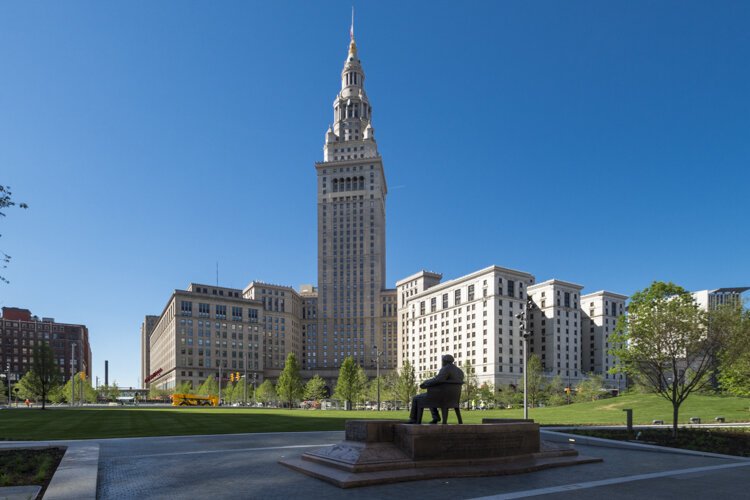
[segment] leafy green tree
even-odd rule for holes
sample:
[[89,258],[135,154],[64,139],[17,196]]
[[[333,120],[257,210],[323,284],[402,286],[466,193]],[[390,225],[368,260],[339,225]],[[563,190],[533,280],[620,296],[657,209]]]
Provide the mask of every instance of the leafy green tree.
[[742,304],[738,303],[725,305],[709,312],[709,335],[717,335],[724,339],[723,345],[717,359],[718,365],[718,380],[721,390],[736,396],[750,396],[750,310],[744,308]]
[[235,389],[235,384],[229,380],[222,389],[221,393],[222,395],[222,400],[227,403],[232,403],[233,394]]
[[64,387],[61,385],[57,385],[50,390],[48,396],[49,401],[53,403],[62,403],[67,401],[64,392]]
[[276,388],[278,394],[284,401],[288,403],[289,408],[293,408],[294,402],[302,397],[304,388],[300,374],[300,366],[294,353],[290,352],[286,359],[284,368],[279,377]]
[[478,381],[475,368],[470,360],[468,360],[463,364],[463,369],[465,377],[464,379],[465,383],[463,393],[467,408],[471,408],[471,402],[476,399],[478,392]]
[[394,381],[394,389],[393,389],[395,396],[409,408],[413,398],[417,393],[417,380],[415,374],[414,368],[408,360],[405,360]]
[[631,299],[628,314],[618,320],[615,334],[610,337],[611,352],[616,358],[612,373],[623,372],[635,378],[672,404],[673,412],[673,437],[677,436],[680,405],[694,392],[709,386],[711,372],[724,339],[720,333],[707,335],[706,314],[699,309],[692,296],[681,287],[672,283],[654,282],[651,286],[634,294]]
[[19,397],[23,399],[41,400],[43,410],[46,406],[47,395],[52,388],[59,384],[60,376],[54,357],[53,352],[47,343],[42,343],[34,347],[32,368],[25,374],[19,382]]
[[269,379],[265,379],[263,383],[258,386],[255,392],[255,396],[256,400],[263,403],[267,403],[276,400],[277,395],[273,383]]
[[583,401],[595,401],[601,396],[604,385],[603,379],[601,375],[590,373],[587,378],[581,381],[576,387],[576,399]]
[[528,357],[527,364],[528,391],[527,392],[528,402],[531,407],[533,407],[539,403],[540,398],[544,391],[545,387],[545,379],[540,358],[535,354],[533,354]]
[[352,404],[360,398],[365,393],[366,376],[364,383],[361,373],[362,369],[357,365],[352,357],[346,357],[341,366],[334,393],[336,398],[347,402],[347,409],[352,409]]
[[320,401],[326,397],[326,384],[324,379],[318,375],[314,375],[305,385],[304,390],[304,399],[309,400]]
[[0,377],[0,401],[3,401],[7,399],[7,388],[4,381],[4,378]]
[[488,408],[490,405],[494,406],[495,402],[495,392],[493,384],[485,382],[478,388],[478,397]]
[[[78,403],[83,399],[83,401],[89,403],[95,403],[97,400],[98,393],[91,385],[91,381],[87,378],[83,381],[83,372],[79,372],[71,379],[69,379],[63,387],[63,394],[66,401],[71,402],[72,384],[75,383],[75,399],[74,403]],[[81,397],[81,392],[83,392],[83,398]]]
[[151,385],[149,389],[149,393],[148,398],[154,400],[165,400],[171,395],[172,391],[168,389],[163,389],[159,388],[155,385]]
[[35,376],[33,370],[29,370],[21,378],[14,387],[18,389],[17,395],[20,400],[30,399],[31,400],[36,400],[40,396],[34,380]]
[[197,395],[206,396],[218,396],[219,391],[219,387],[216,378],[212,373],[206,379],[196,391]]
[[[6,217],[6,213],[2,210],[16,205],[20,208],[25,209],[29,207],[26,203],[17,203],[12,200],[12,194],[10,186],[7,186],[0,184],[0,217]],[[5,269],[10,261],[11,257],[0,250],[0,269]],[[0,274],[0,282],[10,283],[9,281]]]
[[183,381],[174,388],[174,394],[191,394],[193,393],[193,389],[192,382],[190,381]]
[[565,404],[567,401],[567,396],[565,393],[565,385],[560,375],[557,375],[547,383],[544,392],[544,397],[546,397],[547,405],[552,406],[559,406]]
[[516,387],[509,384],[507,384],[498,388],[496,392],[496,401],[504,408],[511,408],[522,404],[523,398],[522,392],[518,391]]

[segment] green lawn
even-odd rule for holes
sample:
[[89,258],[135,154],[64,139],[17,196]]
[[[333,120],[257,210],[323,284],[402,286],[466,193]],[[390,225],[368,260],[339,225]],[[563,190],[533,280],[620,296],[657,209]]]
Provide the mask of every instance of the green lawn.
[[[36,409],[0,410],[0,440],[19,440],[74,439],[148,436],[328,430],[343,430],[345,420],[384,418],[407,420],[407,412],[289,410],[235,408],[88,408],[78,409],[56,408],[43,411]],[[647,424],[656,418],[671,423],[671,405],[656,395],[633,395],[586,403],[579,403],[558,407],[530,409],[530,417],[544,425],[587,424],[625,424],[624,408],[633,408],[635,424]],[[680,422],[686,423],[690,417],[699,416],[704,422],[712,422],[715,416],[724,416],[728,422],[750,421],[750,398],[718,397],[693,395],[682,405]],[[509,410],[463,411],[464,423],[480,423],[482,418],[517,418],[522,416],[522,409]],[[448,422],[456,422],[452,411]]]

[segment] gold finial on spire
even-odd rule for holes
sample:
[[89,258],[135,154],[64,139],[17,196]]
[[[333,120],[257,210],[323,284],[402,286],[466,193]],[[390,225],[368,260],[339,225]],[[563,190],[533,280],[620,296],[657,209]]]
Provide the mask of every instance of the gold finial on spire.
[[354,8],[352,5],[352,18],[350,28],[350,39],[349,54],[352,55],[356,55],[357,49],[354,34]]

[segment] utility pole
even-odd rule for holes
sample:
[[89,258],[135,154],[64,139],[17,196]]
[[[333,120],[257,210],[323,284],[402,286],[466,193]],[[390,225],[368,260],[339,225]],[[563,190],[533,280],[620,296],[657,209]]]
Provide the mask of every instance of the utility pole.
[[247,355],[247,351],[245,351],[244,370],[244,376],[243,378],[244,382],[243,403],[245,406],[247,403],[247,366],[248,360]]
[[82,338],[79,347],[79,363],[81,366],[81,374],[82,372],[80,383],[80,388],[79,395],[81,408],[84,404],[84,383],[85,373],[83,369],[83,340]]
[[10,370],[11,366],[10,362],[6,362],[6,380],[8,384],[8,405],[9,409],[11,407],[12,397],[11,389]]
[[75,402],[76,369],[75,360],[75,349],[77,344],[74,341],[71,345],[71,394],[70,407],[74,406]]
[[523,402],[524,410],[524,419],[528,419],[528,372],[527,368],[528,362],[528,339],[530,335],[527,329],[526,314],[531,304],[527,301],[527,309],[515,316],[519,321],[519,327],[523,342],[523,364],[524,386]]
[[381,411],[381,403],[380,382],[380,377],[379,373],[380,365],[380,357],[385,353],[378,350],[377,346],[373,346],[376,356],[376,376],[377,398],[377,411]]

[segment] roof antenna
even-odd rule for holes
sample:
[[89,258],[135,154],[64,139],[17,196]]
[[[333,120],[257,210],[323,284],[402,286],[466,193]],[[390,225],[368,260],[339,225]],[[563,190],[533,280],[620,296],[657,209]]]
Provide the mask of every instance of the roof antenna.
[[216,285],[218,288],[219,284],[219,264],[217,259],[216,264]]

